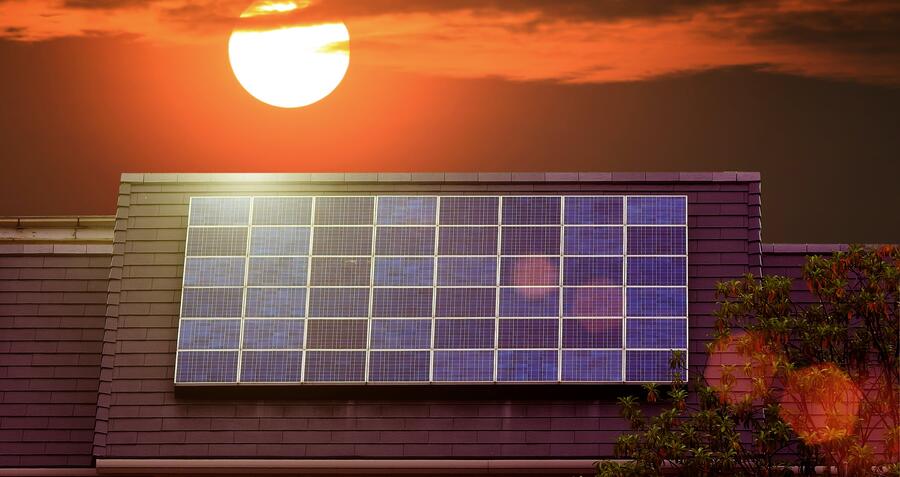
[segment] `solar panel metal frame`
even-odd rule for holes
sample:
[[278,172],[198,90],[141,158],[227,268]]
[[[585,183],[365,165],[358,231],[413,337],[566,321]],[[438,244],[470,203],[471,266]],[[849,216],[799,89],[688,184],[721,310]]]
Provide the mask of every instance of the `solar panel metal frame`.
[[[345,384],[349,385],[498,384],[614,384],[656,382],[665,383],[672,380],[628,380],[626,372],[628,351],[672,351],[673,348],[628,348],[628,319],[676,318],[685,322],[684,348],[674,348],[684,352],[684,371],[688,370],[690,334],[688,287],[689,263],[688,200],[686,195],[656,194],[623,195],[603,194],[558,195],[554,194],[510,195],[499,194],[467,195],[434,195],[426,194],[404,195],[321,195],[191,196],[189,207],[187,232],[194,228],[247,227],[243,286],[207,286],[186,288],[242,288],[241,317],[183,317],[183,299],[178,307],[180,320],[240,320],[238,349],[197,350],[177,348],[174,379],[177,386],[234,385],[322,385]],[[373,320],[372,311],[374,301],[376,244],[378,225],[378,198],[382,197],[435,197],[435,223],[430,225],[416,224],[389,224],[390,227],[434,227],[434,239],[431,317],[394,319],[431,319],[431,341],[429,350],[401,350],[413,352],[428,351],[428,381],[370,381],[369,373]],[[368,317],[334,317],[330,319],[367,319],[364,381],[306,381],[310,291],[314,288],[311,283],[314,235],[316,227],[339,227],[343,226],[372,227],[369,279]],[[502,235],[504,226],[525,227],[560,227],[560,240],[558,254],[559,281],[554,288],[558,291],[558,326],[556,371],[557,381],[498,381],[500,319],[535,319],[520,317],[502,317],[500,311],[501,289],[512,286],[501,284]],[[620,285],[611,285],[622,290],[621,316],[607,319],[621,321],[621,348],[585,348],[589,350],[620,352],[621,361],[621,379],[606,381],[572,381],[563,379],[563,355],[565,351],[579,351],[583,348],[563,348],[563,320],[588,320],[596,317],[564,317],[564,288],[582,285],[564,285],[563,277],[566,254],[565,245],[565,227],[610,227],[622,229],[622,255],[573,255],[577,257],[622,257],[622,280]],[[303,341],[301,349],[243,349],[244,326],[247,319],[246,314],[249,269],[253,227],[309,227],[308,242],[307,259],[307,278],[304,286],[276,286],[280,288],[305,288],[305,303],[303,318],[283,318],[303,320]],[[493,355],[493,381],[434,381],[434,364],[436,351],[454,351],[435,347],[436,311],[438,288],[495,288],[494,327],[494,345],[492,349],[475,348],[470,351],[491,351]],[[440,257],[482,257],[478,255],[439,255],[441,200],[449,197],[482,198],[497,198],[497,224],[444,224],[453,227],[497,227],[496,262],[496,281],[494,285],[438,286],[438,262]],[[684,259],[684,286],[628,286],[628,226],[684,228],[684,255],[642,255],[657,257],[678,257]],[[242,351],[267,351],[300,352],[300,381],[276,382],[247,382],[241,380]],[[186,352],[237,352],[235,381],[178,381],[178,366],[181,353]],[[659,317],[628,317],[628,288],[683,288],[685,316]],[[315,224],[315,210],[318,197],[373,198],[371,225]],[[253,224],[253,204],[260,198],[311,198],[309,225]],[[521,198],[554,197],[559,199],[559,224],[503,224],[503,199],[513,197]],[[601,197],[620,198],[622,202],[622,219],[620,224],[566,224],[565,206],[567,198],[592,198]],[[190,225],[195,199],[247,199],[250,203],[246,225]],[[679,224],[628,224],[628,198],[682,198],[684,206],[683,222]],[[525,348],[529,351],[551,351],[543,348]],[[182,278],[182,295],[186,289],[184,272]],[[474,319],[465,317],[448,317],[440,319]],[[189,258],[185,252],[185,266]],[[178,340],[182,336],[179,325]]]

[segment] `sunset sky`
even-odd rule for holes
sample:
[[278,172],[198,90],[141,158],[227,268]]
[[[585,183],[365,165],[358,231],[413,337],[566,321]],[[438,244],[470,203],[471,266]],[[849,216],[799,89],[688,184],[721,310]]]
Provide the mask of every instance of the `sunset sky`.
[[[763,232],[765,241],[830,242],[900,242],[900,1],[852,1],[450,0],[320,0],[271,20],[238,19],[250,0],[0,0],[0,215],[112,214],[120,172],[518,171],[644,171],[757,170],[763,173]],[[344,21],[350,36],[350,64],[345,79],[330,96],[305,108],[281,109],[262,103],[242,89],[229,65],[228,38],[234,28],[261,29]]]

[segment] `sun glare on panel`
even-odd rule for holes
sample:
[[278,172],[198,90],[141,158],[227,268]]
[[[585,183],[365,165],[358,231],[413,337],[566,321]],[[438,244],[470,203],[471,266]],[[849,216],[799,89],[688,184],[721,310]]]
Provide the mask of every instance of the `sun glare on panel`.
[[332,23],[305,25],[298,23],[297,11],[307,6],[308,2],[275,2],[263,1],[252,4],[240,17],[245,20],[233,31],[229,40],[229,58],[236,77],[243,88],[260,101],[277,107],[290,108],[302,107],[319,101],[331,93],[343,79],[349,64],[349,33],[344,23]]

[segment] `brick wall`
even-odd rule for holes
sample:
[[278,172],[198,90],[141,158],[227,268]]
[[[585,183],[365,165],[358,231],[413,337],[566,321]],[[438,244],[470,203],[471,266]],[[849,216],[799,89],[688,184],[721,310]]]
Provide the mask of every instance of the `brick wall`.
[[90,466],[92,460],[91,451],[97,395],[101,342],[107,296],[110,255],[108,246],[71,244],[67,245],[6,243],[0,245],[0,467]]
[[591,387],[578,392],[543,392],[538,396],[526,392],[479,398],[442,397],[434,393],[397,399],[366,393],[330,399],[304,397],[302,389],[273,398],[264,393],[220,391],[205,398],[174,392],[173,376],[188,200],[193,195],[401,193],[648,193],[687,194],[689,202],[690,363],[695,368],[703,363],[704,342],[711,332],[714,283],[758,271],[762,263],[759,235],[759,178],[757,174],[657,174],[305,174],[232,176],[208,174],[125,174],[120,191],[113,273],[121,265],[121,285],[110,286],[111,318],[107,323],[100,405],[94,451],[98,457],[123,458],[160,457],[266,457],[331,458],[348,457],[593,458],[611,455],[613,441],[626,427],[614,402],[621,388]]

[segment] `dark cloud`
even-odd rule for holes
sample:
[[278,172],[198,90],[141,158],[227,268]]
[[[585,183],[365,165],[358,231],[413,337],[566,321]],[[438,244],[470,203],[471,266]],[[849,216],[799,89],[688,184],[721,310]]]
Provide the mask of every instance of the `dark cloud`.
[[153,0],[65,0],[63,5],[67,8],[86,9],[119,9],[135,7],[143,7],[155,2]]

